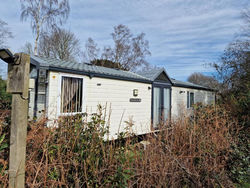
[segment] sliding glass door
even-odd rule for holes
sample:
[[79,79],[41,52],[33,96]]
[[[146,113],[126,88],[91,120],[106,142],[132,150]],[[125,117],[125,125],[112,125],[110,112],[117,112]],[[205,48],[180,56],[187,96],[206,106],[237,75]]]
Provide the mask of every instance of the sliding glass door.
[[161,92],[160,93],[161,89],[162,88],[154,87],[153,92],[154,99],[153,100],[153,123],[154,127],[158,127],[156,126],[160,123],[161,111],[161,103],[162,103],[161,99],[162,101]]
[[170,102],[171,104],[170,99],[170,88],[163,88],[163,97],[164,95],[163,100],[163,107],[164,121],[167,121],[170,115],[170,107],[171,109]]
[[171,110],[171,91],[169,87],[163,87],[159,86],[158,88],[157,86],[153,88],[153,126],[155,128],[157,128],[160,123],[163,122],[167,121],[169,119]]

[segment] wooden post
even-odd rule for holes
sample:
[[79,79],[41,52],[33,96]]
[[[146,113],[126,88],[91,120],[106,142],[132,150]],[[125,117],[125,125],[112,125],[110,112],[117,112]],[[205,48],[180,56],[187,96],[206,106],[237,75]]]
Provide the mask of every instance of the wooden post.
[[30,60],[30,56],[25,54],[17,54],[19,57],[14,64],[8,64],[8,73],[7,88],[7,92],[12,93],[12,102],[11,121],[10,146],[9,169],[9,188],[24,188],[25,182],[25,166],[26,148],[26,144],[28,116],[28,94],[29,80]]

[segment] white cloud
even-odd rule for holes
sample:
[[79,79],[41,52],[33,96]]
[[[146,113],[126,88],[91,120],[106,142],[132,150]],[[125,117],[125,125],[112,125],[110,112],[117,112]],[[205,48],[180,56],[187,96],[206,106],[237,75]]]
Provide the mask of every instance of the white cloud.
[[[97,42],[101,48],[105,45],[112,45],[111,34],[114,25],[123,24],[128,25],[133,33],[145,32],[150,44],[150,49],[153,55],[148,59],[152,64],[164,66],[172,77],[179,79],[185,79],[190,74],[195,71],[204,72],[213,71],[210,69],[204,68],[203,64],[207,62],[215,61],[229,42],[233,40],[235,33],[239,31],[242,23],[240,17],[240,13],[243,8],[249,5],[248,0],[171,0],[76,0],[70,0],[71,12],[67,23],[64,27],[70,29],[81,41],[83,46],[88,37],[91,37]],[[0,11],[0,18],[8,22],[11,29],[16,37],[12,40],[9,40],[9,46],[15,51],[19,50],[22,45],[27,41],[33,41],[33,36],[28,22],[21,23],[19,18],[20,16],[20,6],[19,1],[6,0],[1,2]]]

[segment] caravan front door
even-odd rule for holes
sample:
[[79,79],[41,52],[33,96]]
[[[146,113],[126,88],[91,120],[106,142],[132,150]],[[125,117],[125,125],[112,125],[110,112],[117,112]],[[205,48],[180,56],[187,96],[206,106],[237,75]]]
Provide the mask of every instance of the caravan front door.
[[169,87],[160,86],[157,86],[153,87],[153,119],[153,126],[154,128],[158,128],[160,123],[164,123],[165,122],[170,118],[171,106],[171,88]]

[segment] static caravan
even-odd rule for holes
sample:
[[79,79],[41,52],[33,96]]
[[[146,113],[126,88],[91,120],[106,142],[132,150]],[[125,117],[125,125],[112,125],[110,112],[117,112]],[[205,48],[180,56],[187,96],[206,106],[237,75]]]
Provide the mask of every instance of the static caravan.
[[92,114],[97,112],[97,107],[99,104],[108,108],[110,132],[111,137],[115,138],[117,133],[122,132],[127,126],[126,122],[133,122],[132,130],[136,135],[146,134],[157,128],[158,125],[161,120],[166,120],[179,115],[182,103],[186,103],[187,97],[183,96],[189,93],[189,106],[196,102],[203,102],[206,104],[214,102],[214,92],[208,88],[196,85],[190,83],[180,82],[170,78],[164,69],[150,71],[136,74],[132,72],[109,68],[97,66],[91,64],[62,61],[57,59],[46,58],[35,56],[31,56],[29,116],[31,119],[35,117],[39,118],[44,115],[48,118],[49,122],[55,121],[61,116],[83,113]]
[[151,111],[152,127],[157,130],[158,124],[162,121],[173,120],[181,116],[188,115],[192,112],[192,105],[199,102],[205,104],[215,104],[215,91],[212,89],[192,83],[179,81],[169,77],[167,73],[164,68],[160,69],[156,69],[142,72],[138,73],[142,76],[152,81],[152,92]]
[[215,104],[216,97],[215,90],[214,90],[210,88],[191,83],[187,82],[184,82],[173,79],[171,79],[173,84],[172,89],[172,103],[173,103],[171,111],[172,113],[172,118],[175,119],[181,116],[189,115],[192,111],[192,108],[193,104],[197,103],[201,103],[207,105]]
[[150,80],[139,75],[131,72],[114,69],[91,65],[92,64],[83,64],[39,57],[35,56],[31,56],[31,73],[29,114],[30,118],[37,117],[46,116],[50,122],[57,120],[59,116],[75,114],[76,113],[84,113],[91,114],[96,113],[98,104],[106,106],[108,110],[110,130],[110,135],[115,138],[116,133],[124,131],[127,125],[124,121],[133,121],[133,131],[137,134],[145,134],[151,132],[151,90],[152,85]]

